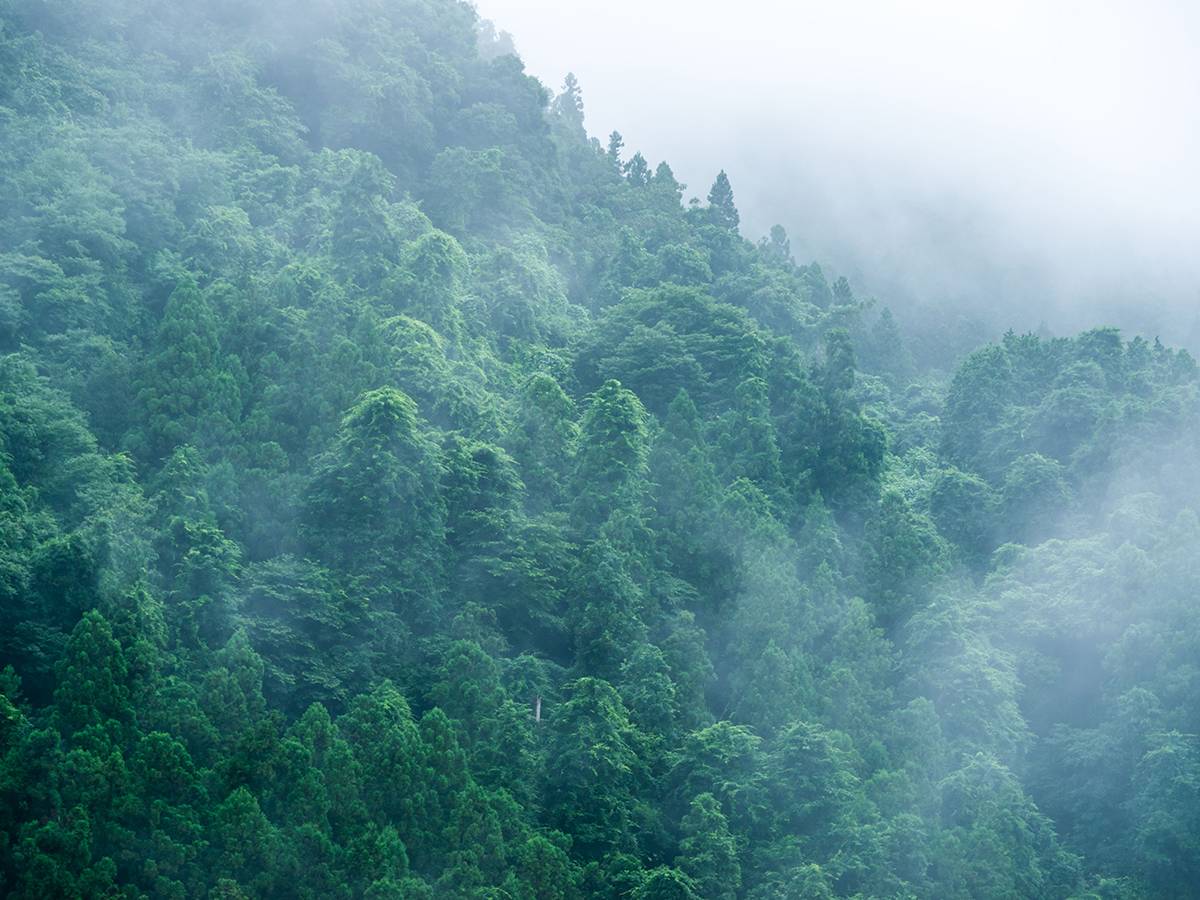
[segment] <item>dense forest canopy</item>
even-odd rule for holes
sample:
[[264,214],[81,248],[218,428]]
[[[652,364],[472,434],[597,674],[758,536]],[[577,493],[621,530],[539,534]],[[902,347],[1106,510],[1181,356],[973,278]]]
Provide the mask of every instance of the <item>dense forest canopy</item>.
[[921,341],[906,341],[897,314],[816,265],[796,262],[782,227],[755,243],[740,234],[734,188],[723,172],[694,204],[667,164],[586,135],[581,87],[570,76],[556,95],[525,74],[509,40],[457,0],[204,0],[0,0],[0,885],[10,897],[654,898],[1189,898],[1200,883],[1200,403],[1200,374],[1188,353],[1102,327],[1068,339],[1013,331],[990,345],[957,348],[953,322],[923,323]]

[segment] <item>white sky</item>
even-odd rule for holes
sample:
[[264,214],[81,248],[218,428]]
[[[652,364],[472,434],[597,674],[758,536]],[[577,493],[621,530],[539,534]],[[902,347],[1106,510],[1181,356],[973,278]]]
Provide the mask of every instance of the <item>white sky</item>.
[[1044,291],[1064,306],[1098,302],[1114,294],[1152,293],[1143,303],[1200,304],[1200,3],[910,0],[706,3],[677,0],[478,0],[479,13],[512,34],[529,71],[557,91],[566,72],[574,70],[583,88],[588,129],[601,138],[617,127],[629,153],[640,149],[652,164],[665,158],[694,195],[704,196],[718,168],[729,171],[748,237],[757,237],[777,221],[787,226],[798,254],[819,257],[874,288],[976,294],[981,271],[995,274],[1014,291]]

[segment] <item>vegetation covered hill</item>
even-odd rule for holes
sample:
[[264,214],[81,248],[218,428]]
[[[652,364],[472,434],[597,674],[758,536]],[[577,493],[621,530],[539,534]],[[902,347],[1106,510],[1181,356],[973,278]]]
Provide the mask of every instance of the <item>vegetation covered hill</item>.
[[1193,897],[1200,880],[1200,511],[1198,373],[1188,354],[1102,328],[1068,340],[1010,333],[945,374],[932,365],[937,333],[906,343],[893,316],[792,257],[781,228],[756,245],[743,238],[728,178],[690,205],[669,167],[587,139],[577,84],[551,98],[469,6],[450,0],[205,0],[0,0],[0,892],[16,897],[713,898]]

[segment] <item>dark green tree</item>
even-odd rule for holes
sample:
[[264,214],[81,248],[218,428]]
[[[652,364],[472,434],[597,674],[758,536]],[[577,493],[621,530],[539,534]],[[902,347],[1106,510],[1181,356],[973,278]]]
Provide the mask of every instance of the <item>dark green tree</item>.
[[741,871],[735,842],[719,804],[711,794],[701,794],[695,798],[681,824],[684,836],[680,844],[681,853],[675,864],[694,881],[699,896],[710,897],[714,900],[732,900],[737,897],[741,884]]
[[439,492],[440,468],[437,448],[425,434],[415,404],[407,395],[389,387],[365,393],[346,415],[333,445],[318,465],[305,501],[305,544],[316,558],[354,573],[379,609],[399,614],[412,623],[426,622],[436,607],[443,580],[442,552],[444,547],[445,507]]

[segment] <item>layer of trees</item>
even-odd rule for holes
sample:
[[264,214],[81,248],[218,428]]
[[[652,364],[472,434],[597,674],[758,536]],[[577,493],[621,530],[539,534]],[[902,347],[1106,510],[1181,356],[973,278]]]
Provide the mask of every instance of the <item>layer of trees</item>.
[[1200,590],[1199,373],[1188,354],[1102,328],[1069,339],[1008,333],[941,372],[894,315],[813,264],[797,264],[781,227],[756,244],[744,239],[729,178],[692,203],[668,165],[586,137],[581,89],[572,77],[556,97],[525,74],[507,39],[456,0],[159,3],[146,0],[0,0],[0,668],[0,893],[16,897],[751,898],[1190,897],[1200,881]]

